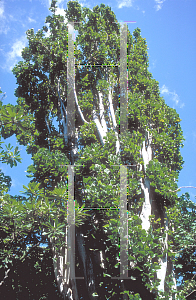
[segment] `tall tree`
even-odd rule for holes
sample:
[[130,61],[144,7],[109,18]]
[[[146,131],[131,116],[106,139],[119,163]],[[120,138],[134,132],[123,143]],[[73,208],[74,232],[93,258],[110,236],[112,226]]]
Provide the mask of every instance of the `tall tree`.
[[[27,125],[22,121],[23,127],[11,128],[4,126],[4,136],[15,133],[19,142],[27,147],[27,151],[32,154],[33,164],[27,169],[33,181],[39,183],[46,199],[51,199],[48,203],[53,203],[55,209],[44,232],[49,237],[54,256],[54,269],[61,293],[69,299],[110,299],[155,299],[159,297],[171,298],[175,294],[176,290],[172,253],[172,234],[170,229],[172,208],[176,205],[177,197],[176,192],[178,175],[183,163],[180,151],[183,139],[179,116],[175,110],[167,106],[160,94],[158,83],[148,70],[147,44],[138,27],[131,35],[125,26],[120,26],[114,14],[109,7],[102,4],[92,9],[84,8],[76,1],[67,2],[66,18],[56,14],[56,0],[53,0],[50,7],[51,15],[46,18],[46,25],[36,33],[31,29],[27,31],[28,45],[22,52],[23,61],[19,62],[13,70],[17,80],[18,87],[16,91],[18,106],[29,120]],[[65,199],[73,196],[74,172],[70,165],[75,165],[75,170],[76,230],[66,213]],[[126,249],[120,249],[121,256],[119,261],[119,234],[125,233],[127,219],[128,225],[128,244],[121,238],[121,246],[128,245],[128,278],[117,279],[122,270],[123,258],[126,258]],[[120,210],[120,220],[119,213],[123,186],[124,195],[127,189],[127,207]],[[71,36],[74,27],[78,32],[74,48]],[[75,255],[69,251],[70,244],[75,235]],[[123,84],[125,80],[125,66],[128,70],[128,78],[127,91]],[[65,242],[62,246],[59,240],[63,226]],[[126,65],[122,58],[127,40]],[[125,99],[128,92],[128,101],[124,104],[121,99]],[[75,279],[73,269],[77,277],[84,277],[84,279]],[[127,217],[122,217],[125,209]]]

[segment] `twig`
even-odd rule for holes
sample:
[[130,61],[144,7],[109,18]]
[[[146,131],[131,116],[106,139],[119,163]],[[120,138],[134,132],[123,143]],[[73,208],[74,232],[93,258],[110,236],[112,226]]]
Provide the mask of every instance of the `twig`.
[[175,192],[181,189],[182,188],[195,188],[196,190],[196,187],[192,186],[183,186],[181,187],[180,187],[177,189],[173,191],[170,190],[170,192]]
[[193,280],[196,275],[196,272],[193,277],[190,279]]
[[187,298],[188,297],[195,292],[196,292],[196,290],[193,291],[184,297]]
[[7,277],[8,277],[8,272],[9,274],[10,270],[9,268],[6,272],[5,270],[5,274],[4,278],[0,283],[0,285],[2,285]]

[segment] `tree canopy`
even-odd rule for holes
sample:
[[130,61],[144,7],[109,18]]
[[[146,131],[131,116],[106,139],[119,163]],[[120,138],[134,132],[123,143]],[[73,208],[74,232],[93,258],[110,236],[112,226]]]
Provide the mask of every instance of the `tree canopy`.
[[[76,0],[67,3],[66,18],[56,13],[58,1],[52,0],[50,13],[43,28],[35,33],[33,29],[27,30],[28,46],[22,50],[22,59],[13,69],[17,82],[16,96],[18,105],[4,105],[0,102],[1,128],[1,136],[5,139],[15,134],[18,142],[26,147],[28,153],[32,155],[33,164],[27,167],[28,177],[32,179],[28,186],[24,188],[23,196],[12,196],[8,195],[11,179],[1,172],[1,253],[2,287],[3,293],[9,292],[4,287],[10,276],[14,279],[14,284],[9,281],[9,291],[19,300],[25,292],[20,273],[21,262],[31,266],[31,278],[36,278],[36,285],[41,284],[39,292],[25,295],[31,299],[54,299],[59,296],[51,271],[52,254],[54,265],[54,271],[59,290],[68,299],[121,299],[186,299],[192,295],[195,288],[195,205],[186,193],[179,198],[176,193],[178,176],[183,164],[180,149],[183,145],[183,135],[178,114],[175,109],[169,107],[160,95],[159,84],[148,70],[149,65],[146,40],[141,35],[141,31],[138,27],[132,34],[127,30],[127,100],[127,128],[122,132],[121,71],[122,29],[110,7],[104,5],[96,6],[92,10],[81,6]],[[69,251],[70,227],[68,223],[69,183],[74,181],[74,221],[76,226],[75,237],[75,266],[73,255]],[[128,279],[120,280],[111,277],[119,277],[121,261],[119,255],[119,234],[128,227],[127,245],[128,269]],[[122,225],[120,216],[122,169],[126,175],[126,191],[127,196],[126,223]],[[15,166],[20,160],[18,148],[11,152],[12,148],[9,144],[0,154],[3,162]],[[70,93],[73,97],[75,109],[73,134],[69,134],[69,117]],[[77,33],[74,49],[74,62],[68,56],[73,26]],[[76,277],[84,277],[84,279],[71,279],[70,268],[75,268]],[[75,81],[71,83],[70,65],[75,68]],[[50,292],[46,281],[54,282],[54,289]],[[74,164],[74,173],[70,173],[70,167]],[[41,249],[43,243],[48,246],[45,250]],[[46,273],[45,279],[42,274],[44,269]],[[13,290],[18,285],[17,292]]]

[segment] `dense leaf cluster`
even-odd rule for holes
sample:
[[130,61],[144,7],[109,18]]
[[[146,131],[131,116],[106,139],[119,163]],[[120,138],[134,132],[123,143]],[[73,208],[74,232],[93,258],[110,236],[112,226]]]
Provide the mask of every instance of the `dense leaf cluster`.
[[[179,199],[174,191],[177,187],[177,181],[183,162],[180,152],[183,139],[179,116],[175,110],[167,106],[160,94],[158,83],[148,70],[147,44],[138,27],[131,36],[129,30],[127,36],[128,74],[128,129],[120,139],[120,152],[116,154],[116,140],[108,110],[108,90],[112,90],[112,102],[119,131],[119,85],[120,73],[118,68],[120,51],[120,27],[114,14],[109,7],[102,4],[92,9],[84,8],[76,1],[68,2],[66,12],[67,21],[61,16],[56,14],[57,1],[53,0],[50,9],[51,13],[42,29],[35,33],[33,29],[27,30],[28,46],[24,48],[22,54],[23,60],[14,67],[13,72],[16,77],[18,86],[15,94],[18,98],[16,106],[9,105],[0,107],[1,123],[1,136],[5,138],[15,134],[19,143],[27,147],[27,152],[32,154],[33,164],[28,167],[28,176],[32,178],[28,187],[24,187],[24,197],[12,197],[7,194],[11,179],[0,172],[1,190],[1,264],[2,274],[12,266],[18,276],[8,290],[20,300],[20,293],[24,293],[30,299],[50,299],[50,295],[40,290],[47,285],[44,279],[52,280],[49,249],[44,250],[39,247],[43,242],[55,246],[57,252],[65,242],[65,231],[67,224],[68,170],[67,166],[71,163],[71,145],[64,139],[67,102],[67,57],[68,35],[67,22],[77,22],[74,26],[78,33],[75,44],[75,73],[76,83],[75,88],[80,108],[87,123],[82,121],[78,109],[76,113],[75,122],[78,135],[78,150],[75,171],[75,183],[76,235],[82,232],[84,236],[87,259],[92,259],[97,295],[100,299],[121,299],[123,293],[129,295],[129,299],[166,299],[173,294],[171,284],[172,280],[168,274],[165,284],[165,293],[158,292],[159,281],[156,275],[161,257],[167,254],[169,260],[174,264],[177,279],[182,277],[181,289],[178,293],[179,300],[189,293],[195,284],[194,274],[195,250],[195,207],[186,194]],[[118,280],[111,280],[111,276],[118,276],[120,267],[119,254],[119,242],[120,222],[119,217],[120,185],[120,165],[127,165],[128,239],[129,280],[125,280],[123,291]],[[140,215],[144,198],[144,194],[141,187],[141,180],[149,179],[153,196],[153,214],[150,219],[151,225],[148,231],[142,229]],[[31,263],[31,274],[39,277],[39,294],[27,294],[19,269],[22,261],[26,264]],[[99,113],[99,92],[102,92],[105,117],[108,130],[102,146],[93,119],[93,110]],[[20,162],[18,147],[12,152],[12,148],[9,144],[6,149],[0,152],[1,161],[13,166]],[[152,148],[152,159],[146,167],[141,153],[143,146]],[[81,254],[76,246],[76,275],[83,276]],[[169,222],[169,229],[164,228],[163,210],[167,211]],[[104,268],[99,267],[98,254],[102,250],[104,254]],[[78,283],[81,299],[87,288]],[[164,249],[164,240],[167,233],[169,237],[168,248]],[[47,273],[45,278],[40,277],[44,269]],[[192,267],[185,266],[189,260]],[[17,292],[12,291],[18,284]],[[4,279],[3,287],[8,282]]]

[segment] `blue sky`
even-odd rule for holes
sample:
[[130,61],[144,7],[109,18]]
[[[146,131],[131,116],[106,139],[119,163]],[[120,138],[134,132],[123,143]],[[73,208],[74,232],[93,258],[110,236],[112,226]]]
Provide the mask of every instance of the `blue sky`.
[[[196,186],[196,100],[195,102],[196,58],[195,52],[196,46],[196,20],[195,16],[196,6],[195,0],[124,0],[102,1],[95,1],[81,0],[79,4],[91,8],[102,3],[111,7],[117,17],[118,21],[136,21],[136,23],[129,23],[128,26],[131,33],[138,26],[141,30],[142,37],[146,38],[148,46],[149,61],[150,65],[149,70],[153,76],[159,83],[161,94],[164,98],[166,103],[177,110],[182,120],[181,124],[185,139],[184,147],[181,151],[185,163],[183,169],[180,174],[178,184],[180,186]],[[27,45],[27,41],[25,33],[29,28],[34,28],[35,32],[43,27],[46,17],[49,13],[50,0],[0,0],[0,86],[2,90],[7,96],[4,101],[4,104],[10,103],[15,104],[14,91],[16,87],[16,81],[14,76],[11,71],[14,66],[21,58],[21,49]],[[28,179],[25,172],[31,161],[24,148],[20,146],[23,163],[17,167],[11,169],[3,163],[2,168],[5,174],[12,176],[12,185],[10,193],[13,195],[18,194],[23,184],[27,185]],[[64,10],[67,5],[67,1],[58,0],[59,13],[63,14]],[[196,189],[182,189],[179,195],[189,191],[192,201],[196,195]],[[16,145],[15,138],[10,138],[9,141]]]

